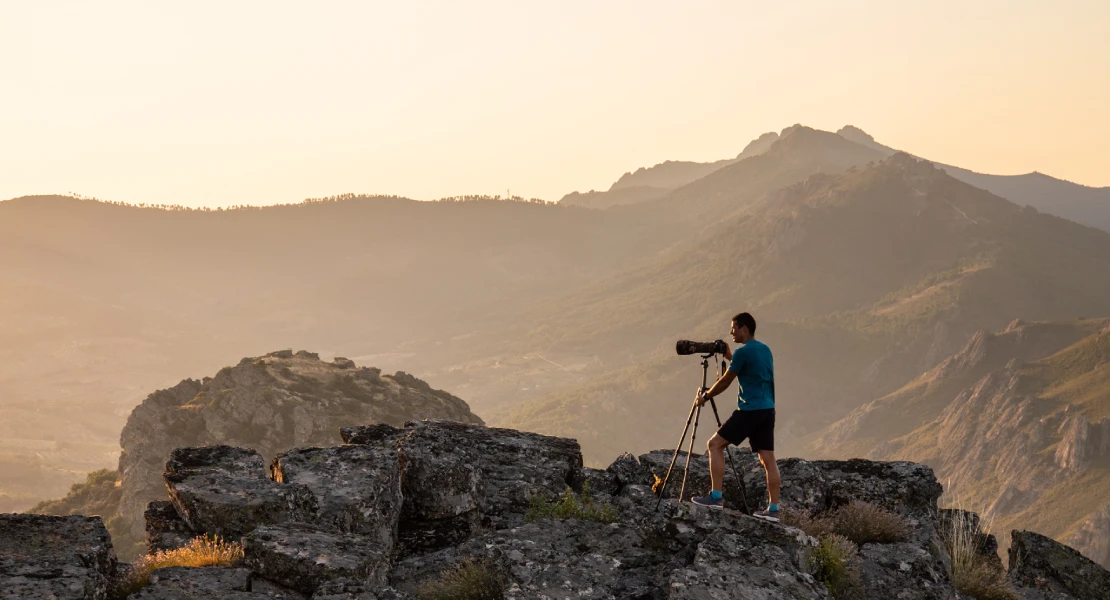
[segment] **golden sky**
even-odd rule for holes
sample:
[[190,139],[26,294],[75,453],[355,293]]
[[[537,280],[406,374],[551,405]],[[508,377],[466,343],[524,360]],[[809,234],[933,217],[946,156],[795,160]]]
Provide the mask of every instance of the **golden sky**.
[[832,130],[853,123],[889,146],[977,171],[1004,174],[1038,171],[1088,185],[1110,187],[1110,0],[891,1],[820,0],[701,2],[608,1],[280,2],[1,2],[0,28],[0,197],[73,192],[110,200],[191,205],[270,204],[349,192],[395,194],[421,199],[463,194],[506,194],[555,200],[572,190],[605,189],[624,172],[670,159],[706,161],[735,156],[753,137],[797,123]]

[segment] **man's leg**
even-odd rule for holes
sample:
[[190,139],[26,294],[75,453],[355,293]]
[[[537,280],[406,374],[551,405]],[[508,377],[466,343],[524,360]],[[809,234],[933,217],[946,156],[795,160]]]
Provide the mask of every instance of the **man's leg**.
[[772,450],[760,450],[758,453],[759,458],[765,470],[769,499],[769,503],[773,505],[777,505],[779,501],[779,496],[781,479],[774,453]]
[[723,491],[723,482],[725,471],[725,462],[724,451],[730,443],[719,435],[715,433],[707,442],[712,489],[714,490]]

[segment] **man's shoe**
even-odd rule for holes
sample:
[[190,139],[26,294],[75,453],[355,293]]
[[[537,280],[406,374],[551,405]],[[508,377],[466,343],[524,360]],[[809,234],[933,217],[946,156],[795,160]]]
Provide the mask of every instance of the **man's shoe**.
[[771,511],[764,509],[766,510],[759,511],[753,514],[753,516],[762,519],[773,522],[779,522],[780,520],[781,511]]
[[723,497],[719,499],[715,499],[710,495],[706,495],[704,496],[691,498],[691,502],[700,506],[705,506],[711,508],[721,509],[724,508],[724,502]]

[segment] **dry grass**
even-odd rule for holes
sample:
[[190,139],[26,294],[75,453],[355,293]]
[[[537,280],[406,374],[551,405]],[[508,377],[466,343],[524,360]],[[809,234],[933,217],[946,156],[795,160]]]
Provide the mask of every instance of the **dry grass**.
[[417,591],[417,599],[422,600],[502,600],[507,582],[503,574],[493,565],[485,561],[477,561],[467,558],[458,565],[442,573],[438,579],[423,584]]
[[785,524],[801,529],[810,536],[821,539],[832,534],[840,535],[859,545],[867,543],[890,543],[908,540],[910,532],[910,525],[903,517],[886,509],[860,501],[853,501],[825,514],[811,515],[803,511],[797,512],[791,511],[784,514],[783,520]]
[[611,523],[618,520],[618,514],[612,505],[595,502],[590,493],[588,483],[586,483],[580,496],[569,487],[555,501],[550,501],[544,496],[537,494],[532,497],[531,505],[525,516],[527,522],[544,518],[588,520],[604,523]]
[[218,537],[205,536],[196,538],[183,547],[178,549],[163,551],[144,556],[130,566],[126,573],[111,585],[110,598],[123,600],[147,585],[151,574],[158,569],[177,566],[188,567],[233,566],[243,559],[243,547],[238,543],[225,541]]
[[941,520],[941,533],[951,558],[951,578],[954,585],[960,592],[978,600],[1016,600],[1018,596],[1005,580],[1004,572],[983,555],[983,549],[980,545],[982,540],[978,524],[970,513],[958,511],[949,513],[948,517]]

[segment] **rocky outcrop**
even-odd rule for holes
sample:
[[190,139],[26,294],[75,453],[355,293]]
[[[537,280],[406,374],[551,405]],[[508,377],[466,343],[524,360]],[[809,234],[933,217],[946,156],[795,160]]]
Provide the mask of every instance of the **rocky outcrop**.
[[[118,512],[133,539],[141,540],[144,533],[143,512],[149,502],[165,498],[165,488],[162,477],[167,458],[175,448],[225,444],[253,449],[263,463],[287,449],[311,445],[332,446],[340,442],[338,428],[355,424],[383,423],[399,426],[411,419],[436,418],[480,425],[481,421],[460,398],[434,388],[405,372],[383,376],[378,368],[357,368],[353,361],[341,357],[329,362],[321,361],[314,352],[283,350],[259,357],[248,358],[201,381],[188,379],[169,389],[153,393],[132,412],[121,435],[122,454],[119,463],[121,495]],[[252,467],[260,478],[267,478],[260,462]],[[205,477],[194,475],[200,483]]]
[[[583,468],[578,444],[573,440],[454,422],[419,421],[398,428],[383,424],[343,428],[344,445],[293,449],[276,456],[267,472],[257,451],[221,446],[176,449],[163,473],[171,501],[152,503],[147,512],[148,539],[162,543],[204,534],[221,534],[242,542],[245,556],[238,568],[162,569],[135,598],[370,600],[409,600],[423,596],[422,587],[467,564],[498,586],[504,599],[584,599],[829,598],[813,562],[817,541],[798,529],[754,518],[739,510],[712,510],[676,500],[679,484],[660,502],[650,487],[664,475],[673,453],[665,451],[620,456],[606,469]],[[860,575],[851,593],[860,599],[959,599],[949,575],[950,558],[938,531],[944,516],[935,505],[942,489],[929,468],[911,462],[781,460],[784,505],[795,511],[825,511],[859,499],[901,514],[909,533],[896,543],[862,543],[851,563]],[[1025,597],[1061,599],[1099,597],[1107,572],[1070,549],[1040,536],[1016,532],[1010,578]],[[50,517],[25,517],[38,525],[7,537],[0,519],[0,577],[19,576],[16,563],[53,573],[81,548],[58,536],[67,525]],[[736,468],[755,505],[764,501],[761,466],[749,451],[735,453]],[[81,555],[80,583],[106,580],[114,561],[102,550]],[[686,482],[689,493],[704,491],[709,474],[704,456],[692,456]],[[18,563],[24,544],[36,534],[45,548],[34,560]],[[687,456],[680,454],[674,476],[681,477]],[[979,522],[972,514],[959,513],[970,524]],[[586,503],[604,512],[581,512]],[[544,505],[560,507],[551,514],[540,510]],[[984,549],[994,540],[984,535]]]
[[49,600],[104,600],[107,596],[107,587],[116,567],[116,559],[108,533],[99,517],[71,516],[66,517],[35,515],[3,514],[0,518],[0,599]]
[[1077,598],[1110,598],[1110,573],[1100,566],[1073,549],[1049,538],[1029,531],[1012,531],[1009,553],[1009,578],[1015,585],[1058,594],[1067,594]]

